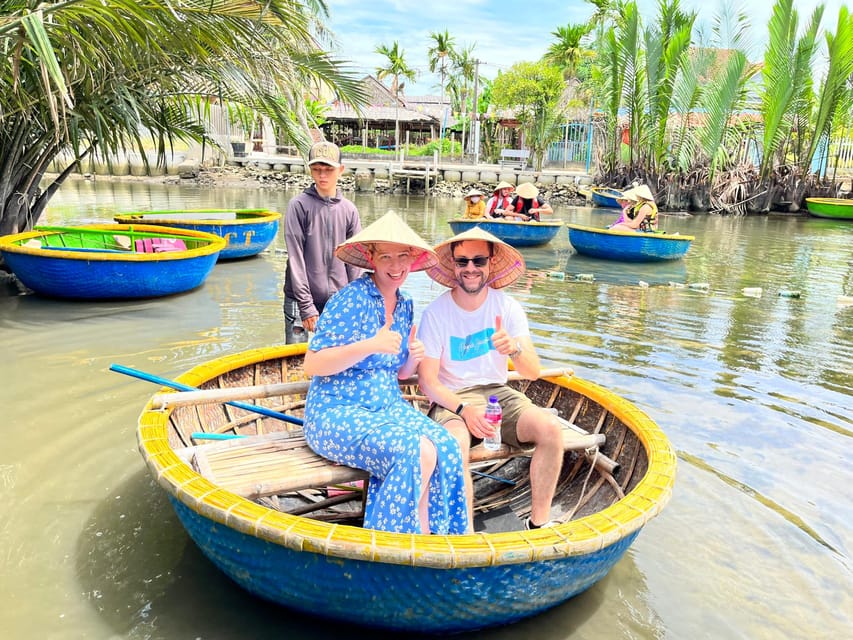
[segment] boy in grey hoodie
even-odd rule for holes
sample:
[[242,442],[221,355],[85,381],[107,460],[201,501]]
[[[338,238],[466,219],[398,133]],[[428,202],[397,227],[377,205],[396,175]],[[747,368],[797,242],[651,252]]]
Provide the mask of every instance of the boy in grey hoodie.
[[361,230],[359,214],[354,204],[343,197],[337,183],[343,171],[340,149],[332,142],[318,142],[310,148],[308,164],[314,183],[289,202],[285,218],[285,241],[288,254],[284,290],[285,342],[289,344],[307,341],[327,300],[341,288],[361,275],[361,269],[344,263],[333,255],[337,246]]

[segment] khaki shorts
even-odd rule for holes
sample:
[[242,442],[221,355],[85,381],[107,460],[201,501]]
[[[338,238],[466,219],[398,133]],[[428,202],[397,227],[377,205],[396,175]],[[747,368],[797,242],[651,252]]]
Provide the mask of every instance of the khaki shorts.
[[[463,388],[455,392],[465,403],[480,407],[485,408],[489,396],[493,395],[497,396],[502,409],[501,438],[504,443],[518,447],[522,446],[518,439],[516,432],[517,423],[523,411],[535,406],[529,398],[520,392],[506,385],[496,384],[490,384]],[[440,424],[444,424],[453,419],[460,419],[455,413],[433,403],[427,415]],[[479,439],[471,437],[475,440],[479,443]]]

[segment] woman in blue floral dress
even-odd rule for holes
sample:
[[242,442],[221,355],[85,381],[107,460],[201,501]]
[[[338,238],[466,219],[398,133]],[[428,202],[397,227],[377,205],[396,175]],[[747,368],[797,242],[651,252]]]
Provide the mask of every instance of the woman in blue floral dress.
[[313,376],[306,402],[304,430],[307,442],[316,453],[340,463],[370,472],[364,522],[365,528],[404,533],[463,534],[468,530],[468,517],[464,481],[464,468],[459,445],[451,434],[403,399],[397,380],[413,376],[423,355],[423,344],[415,338],[412,297],[399,290],[409,272],[427,268],[437,262],[433,250],[392,211],[337,247],[336,256],[345,262],[372,270],[339,291],[330,299],[320,317],[305,358],[305,373]]

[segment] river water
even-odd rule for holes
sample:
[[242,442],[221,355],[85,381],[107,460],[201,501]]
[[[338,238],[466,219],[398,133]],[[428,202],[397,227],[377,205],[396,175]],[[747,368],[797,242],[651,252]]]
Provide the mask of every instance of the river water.
[[[662,514],[649,523],[613,571],[587,592],[544,614],[512,626],[462,635],[480,639],[840,638],[853,636],[853,577],[851,573],[853,390],[853,309],[844,298],[853,295],[853,224],[791,216],[744,218],[664,216],[663,228],[697,236],[685,260],[653,265],[609,263],[572,255],[565,232],[544,248],[524,250],[529,273],[509,290],[528,311],[535,343],[546,366],[569,365],[577,374],[613,389],[643,408],[666,432],[678,453],[679,467],[673,498]],[[6,638],[286,638],[302,639],[395,637],[391,634],[353,629],[300,615],[249,596],[216,570],[187,537],[136,451],[136,418],[155,386],[107,371],[115,362],[170,378],[206,360],[283,340],[281,289],[286,255],[281,232],[271,249],[257,258],[218,265],[202,288],[180,296],[133,302],[66,302],[30,296],[0,296],[2,442],[0,459],[0,629]],[[100,180],[68,182],[52,200],[42,223],[108,222],[115,212],[207,207],[284,209],[293,192],[210,188]],[[365,225],[392,208],[430,242],[451,236],[446,220],[462,209],[462,200],[356,194]],[[605,210],[556,205],[555,218],[602,227],[616,216]],[[416,314],[442,290],[421,273],[411,275],[406,287],[416,299]],[[761,287],[760,297],[742,290]]]

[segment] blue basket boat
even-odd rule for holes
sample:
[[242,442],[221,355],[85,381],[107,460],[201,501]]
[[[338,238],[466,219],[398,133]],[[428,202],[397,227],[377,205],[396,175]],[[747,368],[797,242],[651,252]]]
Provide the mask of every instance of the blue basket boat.
[[114,221],[125,224],[133,224],[140,223],[195,230],[220,236],[227,240],[227,245],[219,254],[219,260],[239,259],[254,256],[268,247],[275,238],[278,231],[281,213],[260,209],[200,209],[198,210],[172,210],[137,212],[114,215]]
[[[591,382],[554,372],[539,380],[510,382],[540,406],[552,408],[579,428],[605,436],[598,454],[567,450],[554,506],[566,520],[552,529],[524,530],[522,520],[529,512],[529,457],[523,454],[489,462],[488,475],[475,476],[477,528],[485,531],[458,536],[391,533],[360,528],[362,501],[359,491],[332,498],[331,484],[365,477],[363,472],[327,462],[307,449],[299,426],[220,404],[207,404],[200,411],[198,392],[177,394],[165,388],[150,399],[140,415],[137,435],[140,452],[159,485],[167,492],[184,528],[206,556],[236,583],[256,595],[303,612],[366,626],[421,633],[455,632],[510,623],[553,607],[592,586],[618,562],[647,521],[659,513],[672,495],[677,459],[667,438],[648,416],[628,401]],[[264,407],[286,407],[291,416],[301,418],[304,404],[303,344],[258,349],[224,357],[198,366],[176,379],[179,384],[207,390],[207,403],[254,396]],[[248,436],[241,440],[207,443],[200,431]],[[415,384],[403,387],[425,411]]]
[[50,297],[93,300],[143,298],[163,296],[184,292],[200,286],[212,270],[226,241],[221,237],[196,231],[144,225],[107,224],[72,227],[37,227],[32,231],[0,237],[0,251],[6,263],[23,284],[38,294]]
[[598,207],[611,208],[621,208],[616,199],[621,197],[623,192],[617,189],[605,187],[594,187],[590,189],[591,197],[594,205]]
[[456,219],[448,221],[454,234],[458,234],[475,227],[480,227],[513,247],[526,247],[543,245],[551,241],[563,225],[562,221],[522,221],[495,219]]
[[621,232],[572,224],[568,224],[568,236],[572,247],[580,254],[598,258],[631,262],[649,262],[679,259],[686,254],[694,237],[690,236],[657,232],[652,233],[634,232]]

